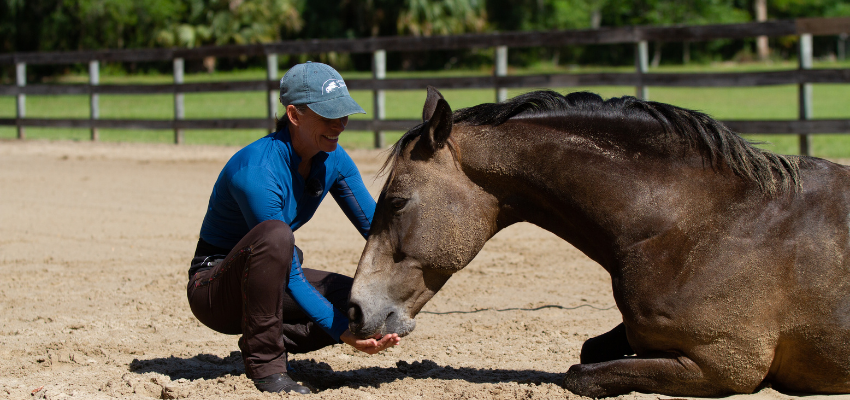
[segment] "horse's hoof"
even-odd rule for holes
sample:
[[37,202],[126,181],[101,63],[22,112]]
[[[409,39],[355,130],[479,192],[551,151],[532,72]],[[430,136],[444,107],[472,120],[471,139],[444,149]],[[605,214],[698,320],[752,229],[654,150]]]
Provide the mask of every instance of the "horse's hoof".
[[570,368],[565,375],[563,382],[563,387],[569,391],[577,395],[594,398],[607,397],[608,395],[605,390],[598,385],[596,383],[592,377],[592,373],[588,373],[588,369],[586,365],[581,364],[577,364],[570,367]]

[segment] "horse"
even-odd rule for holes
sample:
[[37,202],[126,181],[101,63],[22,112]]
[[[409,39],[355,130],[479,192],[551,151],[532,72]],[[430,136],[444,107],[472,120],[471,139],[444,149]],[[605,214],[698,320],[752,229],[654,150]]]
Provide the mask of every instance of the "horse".
[[404,336],[415,328],[415,316],[453,274],[466,266],[494,234],[515,222],[531,222],[570,243],[609,272],[614,299],[623,323],[581,345],[580,364],[570,366],[562,382],[565,389],[582,396],[607,397],[638,391],[675,396],[722,396],[735,393],[751,393],[766,386],[803,393],[850,393],[850,169],[815,157],[779,155],[757,147],[705,113],[627,96],[605,100],[588,91],[562,95],[552,91],[534,91],[500,103],[482,104],[453,112],[439,91],[429,86],[421,123],[407,132],[393,145],[382,170],[388,177],[379,196],[371,230],[356,271],[348,309],[351,331],[362,338],[393,332]]

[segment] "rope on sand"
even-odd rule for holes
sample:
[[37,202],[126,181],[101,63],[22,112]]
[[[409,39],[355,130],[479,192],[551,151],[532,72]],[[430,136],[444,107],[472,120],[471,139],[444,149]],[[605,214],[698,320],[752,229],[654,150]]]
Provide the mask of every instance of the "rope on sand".
[[609,310],[617,307],[616,306],[612,306],[604,308],[599,307],[589,304],[582,304],[574,307],[567,307],[559,305],[545,305],[534,308],[510,308],[502,309],[486,308],[469,311],[451,311],[441,312],[421,311],[420,314],[433,314],[437,315],[454,314],[463,314],[476,313],[484,311],[495,311],[499,312],[510,311],[536,311],[548,308],[554,308],[566,310],[574,310],[583,307],[587,307],[599,310]]

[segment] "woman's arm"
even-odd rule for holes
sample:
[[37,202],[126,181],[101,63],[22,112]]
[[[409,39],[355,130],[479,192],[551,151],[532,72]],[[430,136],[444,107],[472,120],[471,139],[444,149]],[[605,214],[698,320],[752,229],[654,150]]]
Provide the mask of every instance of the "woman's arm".
[[283,220],[283,200],[287,195],[284,191],[284,186],[278,183],[272,171],[262,167],[251,166],[243,168],[233,175],[230,184],[230,191],[237,203],[249,230],[264,220],[274,219]]
[[399,343],[400,339],[397,334],[377,335],[371,338],[361,339],[354,336],[348,329],[348,319],[341,311],[337,309],[310,284],[304,276],[297,250],[294,250],[292,266],[291,266],[289,283],[287,287],[288,292],[309,317],[338,342],[349,344],[359,350],[369,354],[375,354]]
[[330,189],[330,192],[344,213],[365,239],[368,235],[375,209],[376,203],[368,191],[356,166],[349,156],[340,147],[338,165],[339,173]]
[[301,259],[299,258],[298,250],[293,249],[293,255],[287,288],[287,291],[306,314],[312,320],[333,338],[338,342],[341,342],[340,336],[348,329],[349,320],[341,311],[337,309],[309,283],[303,273],[301,266]]

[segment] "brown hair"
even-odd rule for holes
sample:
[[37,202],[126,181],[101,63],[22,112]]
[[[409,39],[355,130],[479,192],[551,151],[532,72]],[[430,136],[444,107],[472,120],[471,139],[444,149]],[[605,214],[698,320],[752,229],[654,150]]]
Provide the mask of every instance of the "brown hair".
[[[281,118],[276,119],[275,131],[278,132],[288,125],[289,120],[286,113],[286,106],[284,106],[284,112]],[[294,106],[299,114],[304,114],[309,107],[305,104],[299,104]]]

